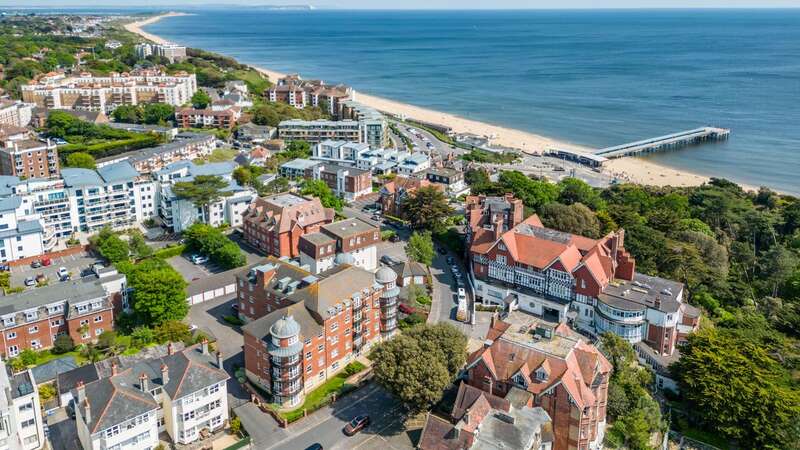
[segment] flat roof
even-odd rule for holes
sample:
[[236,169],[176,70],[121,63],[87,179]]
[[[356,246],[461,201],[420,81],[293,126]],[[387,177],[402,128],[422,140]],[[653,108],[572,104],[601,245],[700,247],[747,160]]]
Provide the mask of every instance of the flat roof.
[[341,239],[354,235],[372,231],[378,231],[377,227],[358,218],[352,218],[336,222],[323,226],[322,229],[325,233],[335,236]]
[[683,283],[658,277],[635,273],[632,281],[615,279],[610,282],[598,297],[600,301],[615,308],[631,311],[642,311],[648,308],[656,309],[668,313],[674,313],[678,311],[681,303],[679,298],[683,290]]
[[[563,359],[567,357],[580,340],[579,336],[567,336],[560,334],[556,334],[555,329],[559,324],[549,322],[529,314],[519,311],[513,311],[500,320],[510,325],[500,338]],[[550,338],[541,337],[536,333],[537,329],[543,329],[550,330]]]

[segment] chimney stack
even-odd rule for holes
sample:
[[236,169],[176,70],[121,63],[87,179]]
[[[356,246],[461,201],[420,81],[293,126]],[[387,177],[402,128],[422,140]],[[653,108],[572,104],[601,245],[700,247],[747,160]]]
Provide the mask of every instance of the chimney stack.
[[82,380],[79,380],[76,385],[77,397],[77,403],[80,404],[85,401],[85,388],[84,384]]
[[118,366],[116,362],[112,362],[111,368],[112,376],[116,376],[118,373]]
[[84,412],[84,420],[87,425],[92,422],[91,421],[91,409],[88,400],[84,400],[83,402]]
[[148,376],[143,372],[142,372],[139,377],[141,391],[146,393],[149,392],[148,380]]
[[160,367],[162,381],[162,385],[165,386],[169,381],[169,370],[167,365],[162,363]]
[[205,355],[209,354],[208,353],[208,340],[205,338],[203,338],[203,340],[201,342],[202,353]]
[[173,346],[172,342],[169,342],[167,346],[167,351],[168,355],[172,355],[174,353]]
[[216,358],[218,369],[223,370],[223,360],[222,353],[219,351],[217,351],[216,354]]

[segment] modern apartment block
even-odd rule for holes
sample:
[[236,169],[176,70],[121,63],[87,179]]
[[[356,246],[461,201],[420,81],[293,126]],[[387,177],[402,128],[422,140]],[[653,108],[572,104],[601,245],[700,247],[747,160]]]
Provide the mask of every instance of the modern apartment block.
[[16,176],[30,178],[46,178],[59,175],[59,160],[56,144],[48,139],[44,140],[33,138],[27,129],[13,125],[0,124],[0,175]]
[[322,226],[319,232],[306,234],[301,237],[298,246],[301,265],[309,267],[312,273],[317,274],[333,268],[336,264],[346,263],[372,272],[378,267],[377,250],[376,246],[381,240],[379,228],[357,218],[352,218]]
[[602,353],[563,323],[556,325],[519,311],[513,311],[502,320],[493,317],[484,345],[469,356],[467,362],[467,384],[514,403],[524,394],[526,406],[542,408],[552,420],[553,450],[602,449],[605,431],[608,388],[612,366]]
[[143,69],[127,73],[112,73],[107,76],[94,76],[88,73],[68,77],[62,73],[49,73],[28,84],[21,86],[23,101],[34,104],[39,108],[62,109],[73,109],[110,112],[120,105],[133,105],[149,103],[163,103],[178,106],[188,103],[197,89],[196,75],[181,72],[171,75],[152,69]]
[[699,311],[684,302],[684,287],[682,283],[636,273],[634,260],[624,247],[624,230],[610,233],[600,239],[592,239],[545,228],[535,214],[522,221],[522,203],[510,196],[500,197],[468,196],[465,213],[468,225],[467,240],[471,272],[474,278],[476,298],[487,304],[505,305],[508,310],[519,309],[557,323],[572,322],[577,328],[596,334],[610,331],[635,344],[643,341],[660,355],[671,355],[680,341],[698,326]]
[[310,121],[295,119],[283,121],[279,123],[278,128],[279,137],[286,141],[301,140],[313,143],[318,143],[327,140],[333,140],[355,142],[361,142],[360,138],[361,134],[359,122],[351,120],[338,121],[326,120],[316,120]]
[[0,262],[5,263],[11,261],[39,255],[51,249],[55,244],[56,239],[53,229],[45,226],[41,216],[36,214],[25,214],[21,197],[13,196],[0,199]]
[[358,162],[364,155],[370,151],[369,144],[361,144],[352,142],[342,141],[325,140],[313,146],[311,159],[344,166],[356,166]]
[[325,109],[326,113],[334,116],[338,115],[343,102],[351,100],[355,97],[355,92],[351,87],[343,85],[328,86],[321,80],[303,80],[296,74],[279,79],[276,84],[269,88],[265,93],[265,97],[271,102],[285,103],[299,109],[307,107],[319,107]]
[[221,353],[211,354],[207,340],[179,352],[173,352],[170,344],[167,355],[141,360],[135,360],[130,364],[117,365],[113,362],[110,375],[86,383],[78,382],[74,390],[77,436],[84,450],[127,449],[152,449],[159,445],[159,432],[166,432],[176,445],[186,445],[194,443],[223,428],[228,418],[227,391],[226,383],[229,378],[222,365]]
[[371,172],[353,167],[340,166],[334,164],[322,163],[314,166],[310,170],[310,174],[306,170],[306,179],[322,180],[330,187],[334,194],[349,202],[351,202],[372,193],[372,176]]
[[30,370],[26,370],[13,374],[4,362],[0,361],[0,424],[0,450],[34,450],[42,448],[46,444],[43,426],[44,422],[41,412],[41,408],[37,384]]
[[[170,228],[175,232],[181,232],[196,222],[206,223],[215,227],[226,223],[233,227],[241,226],[243,221],[243,214],[257,195],[253,189],[240,186],[232,179],[232,173],[237,164],[230,162],[212,163],[197,165],[190,161],[181,161],[169,164],[153,174],[157,190],[157,214],[163,225]],[[173,192],[172,187],[179,182],[193,182],[197,176],[217,176],[229,184],[223,190],[227,195],[205,208],[200,207],[189,200],[180,198]]]
[[170,63],[181,62],[187,58],[186,47],[171,43],[163,44],[140,43],[135,46],[135,52],[139,58],[146,58],[147,56],[154,55],[166,58]]
[[[396,274],[389,268],[382,268],[375,274],[344,264],[315,276],[308,273],[304,281],[280,296],[282,300],[266,315],[244,326],[245,367],[247,377],[273,395],[273,401],[285,407],[294,407],[303,401],[305,394],[341,370],[359,355],[364,354],[376,343],[393,335],[397,329],[396,312],[398,289],[395,285]],[[272,262],[251,269],[238,277],[239,291],[248,297],[240,299],[240,311],[251,302],[269,302],[263,290],[282,287],[280,279],[277,286],[271,285],[277,268]]]
[[175,120],[178,126],[182,128],[215,128],[232,129],[237,123],[241,116],[241,109],[235,106],[224,108],[217,108],[211,107],[203,109],[189,108],[180,108],[175,111]]
[[10,125],[18,127],[25,127],[30,124],[32,116],[32,105],[12,100],[0,99],[0,125]]
[[269,197],[256,199],[243,215],[243,224],[242,228],[244,239],[247,243],[268,255],[280,257],[295,257],[299,255],[298,244],[303,235],[317,232],[321,226],[332,223],[335,213],[332,208],[324,208],[317,197],[308,198],[292,193],[282,193]]
[[173,141],[154,147],[139,150],[119,156],[102,159],[97,162],[97,166],[100,167],[122,161],[127,161],[141,174],[147,174],[157,171],[174,162],[190,160],[209,156],[216,147],[216,138],[210,134],[184,132],[176,135]]
[[389,144],[389,129],[387,120],[380,111],[352,100],[342,102],[338,116],[340,120],[357,120],[361,126],[361,138],[359,142],[366,143],[373,149],[387,147]]
[[126,277],[112,268],[106,268],[95,275],[64,282],[54,281],[49,285],[5,296],[4,306],[0,310],[0,344],[3,355],[7,358],[16,356],[25,349],[41,350],[52,347],[57,337],[63,334],[68,334],[76,345],[93,342],[105,331],[113,330],[115,309],[119,312],[128,308]]

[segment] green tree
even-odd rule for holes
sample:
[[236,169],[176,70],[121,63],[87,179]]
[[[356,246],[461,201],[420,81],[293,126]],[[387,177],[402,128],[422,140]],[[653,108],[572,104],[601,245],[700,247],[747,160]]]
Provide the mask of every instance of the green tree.
[[553,202],[542,206],[539,210],[541,220],[545,226],[569,233],[594,238],[600,238],[600,224],[595,214],[592,210],[580,203],[575,203],[568,206],[557,202]]
[[413,232],[406,246],[405,250],[409,260],[421,263],[428,266],[432,265],[435,254],[434,246],[430,232]]
[[436,359],[443,362],[447,368],[451,379],[455,378],[460,370],[466,362],[466,352],[467,340],[466,336],[453,326],[446,323],[437,323],[439,324],[415,327],[407,331],[406,335],[417,340],[426,352],[432,355],[436,355]]
[[218,176],[210,175],[197,175],[193,181],[175,183],[172,188],[173,193],[179,198],[190,201],[198,207],[202,208],[204,220],[204,222],[210,222],[208,207],[217,202],[224,197],[232,195],[232,192],[222,190],[228,187],[228,182]]
[[234,170],[232,175],[234,179],[238,184],[242,186],[246,186],[252,184],[253,179],[253,175],[251,171],[248,167],[240,166]]
[[336,196],[327,184],[321,180],[306,180],[302,186],[301,195],[310,195],[319,198],[323,206],[327,208],[333,208],[337,211],[341,211],[344,205],[343,200]]
[[418,339],[402,334],[393,339],[379,344],[373,352],[371,356],[375,378],[379,383],[412,410],[417,411],[423,411],[441,399],[445,388],[453,381],[451,377],[443,355],[431,353],[428,346],[422,345]]
[[131,251],[137,258],[143,258],[151,256],[153,254],[153,250],[146,242],[144,236],[140,230],[136,229],[128,232],[129,239],[128,243]]
[[68,334],[63,334],[58,336],[54,342],[52,352],[56,354],[61,354],[72,351],[75,347],[73,340]]
[[693,418],[705,426],[718,432],[730,439],[734,439],[754,448],[786,449],[800,442],[796,421],[800,414],[800,391],[788,381],[788,373],[771,354],[769,348],[756,336],[768,333],[763,324],[757,327],[747,325],[740,331],[715,328],[705,328],[689,336],[688,342],[681,350],[681,358],[670,367],[690,411],[695,411]]
[[73,168],[81,168],[93,170],[96,168],[96,165],[94,157],[87,153],[81,152],[75,152],[67,155],[66,160],[66,166]]
[[142,323],[150,325],[157,325],[170,320],[180,320],[184,318],[188,311],[186,288],[186,283],[180,274],[171,267],[162,261],[151,259],[147,259],[125,272],[128,277],[128,286],[132,289],[133,309]]
[[535,180],[518,171],[503,171],[499,177],[499,184],[503,192],[511,192],[518,198],[522,200],[525,205],[531,208],[537,209],[546,204],[556,201],[559,195],[559,187],[556,185],[545,180]]
[[152,103],[145,105],[142,114],[142,120],[147,124],[163,125],[174,117],[175,107],[171,105],[162,103]]
[[130,253],[130,249],[128,243],[115,234],[100,243],[99,250],[102,256],[110,262],[115,264],[129,259]]
[[117,122],[130,123],[138,123],[142,121],[143,112],[140,106],[134,105],[120,105],[115,108],[112,114],[113,119]]
[[444,193],[434,187],[422,187],[409,195],[402,203],[402,209],[406,218],[410,221],[412,228],[419,230],[426,230],[436,232],[444,228],[444,220],[452,213],[452,209],[449,205]]
[[570,177],[562,180],[557,184],[560,191],[558,201],[563,204],[568,205],[579,203],[584,205],[595,211],[605,209],[605,202],[597,191],[582,180]]
[[155,328],[155,335],[156,341],[163,344],[170,342],[186,342],[191,341],[192,336],[188,325],[176,320],[168,320],[165,321]]
[[156,337],[154,331],[148,327],[140,326],[134,329],[131,334],[131,344],[136,347],[143,347],[148,345],[156,341]]
[[211,103],[211,99],[208,93],[204,89],[200,89],[195,92],[191,98],[191,102],[194,108],[201,109],[208,107]]

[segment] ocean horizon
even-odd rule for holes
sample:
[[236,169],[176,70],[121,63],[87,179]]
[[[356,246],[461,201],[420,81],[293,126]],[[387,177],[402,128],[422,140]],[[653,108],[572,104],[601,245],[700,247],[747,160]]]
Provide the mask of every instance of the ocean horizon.
[[800,10],[718,10],[462,10],[458,11],[350,10],[279,11],[247,8],[225,9],[196,7],[189,10],[193,15],[166,18],[144,29],[168,40],[229,55],[242,62],[277,71],[350,84],[358,91],[594,148],[610,146],[707,125],[732,129],[730,140],[645,157],[669,167],[800,194],[800,129]]

